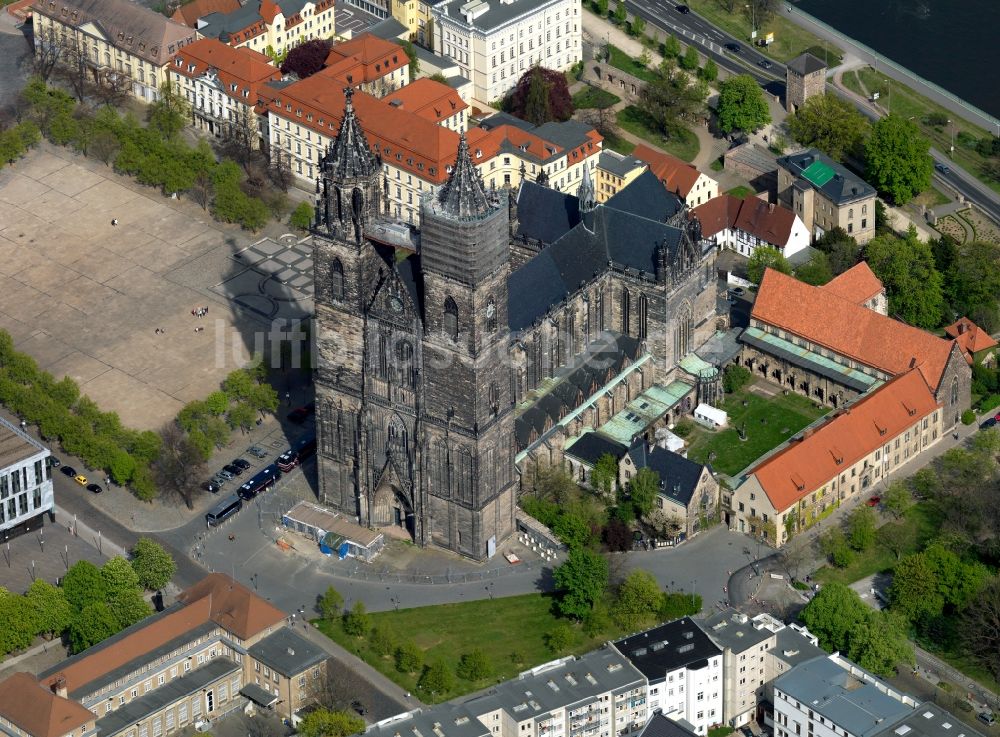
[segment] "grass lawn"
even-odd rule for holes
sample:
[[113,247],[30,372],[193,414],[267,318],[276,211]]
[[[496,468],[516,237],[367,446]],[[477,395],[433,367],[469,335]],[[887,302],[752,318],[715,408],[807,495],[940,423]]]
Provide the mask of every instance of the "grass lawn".
[[851,564],[842,569],[827,565],[812,575],[822,583],[837,582],[849,584],[871,575],[892,569],[897,561],[896,554],[886,545],[886,541],[893,538],[906,540],[902,555],[922,550],[930,539],[936,534],[940,526],[938,514],[930,503],[919,503],[909,508],[902,520],[888,522],[877,530],[875,547],[863,554],[855,554]]
[[740,185],[728,191],[726,194],[739,198],[743,198],[747,196],[752,195],[756,192],[751,187],[743,185]]
[[[858,70],[843,74],[844,85],[854,92],[869,98],[873,92],[880,92],[879,105],[904,118],[912,118],[922,132],[939,151],[947,152],[951,146],[953,133],[955,138],[954,161],[995,191],[1000,192],[1000,182],[985,177],[981,170],[987,159],[959,140],[959,134],[964,132],[978,140],[993,134],[958,117],[943,107],[896,81],[890,80],[869,67]],[[935,126],[926,121],[932,113],[953,121],[952,125]]]
[[[781,13],[775,13],[769,21],[758,26],[758,38],[769,32],[774,32],[774,42],[765,49],[761,48],[762,53],[783,62],[787,61],[814,47],[822,48],[824,42],[820,38],[791,22]],[[686,3],[696,12],[709,21],[746,43],[750,43],[751,20],[744,15],[743,3],[738,3],[738,12],[730,14],[719,4],[718,0],[690,0]],[[830,58],[841,57],[841,50],[828,42]],[[824,58],[820,53],[819,58]]]
[[[745,390],[729,396],[722,402],[722,407],[729,415],[729,428],[721,431],[710,431],[698,427],[690,438],[689,458],[704,463],[710,462],[715,470],[727,475],[735,475],[761,456],[774,448],[830,410],[824,407],[818,407],[809,399],[795,394],[779,395],[770,398]],[[736,428],[746,424],[748,439],[741,442]]]
[[[553,596],[545,594],[529,594],[520,596],[372,613],[372,624],[386,627],[398,643],[409,637],[425,652],[425,661],[443,660],[454,670],[463,654],[477,647],[485,651],[494,669],[493,677],[479,682],[469,682],[456,677],[457,687],[451,692],[430,697],[432,701],[439,702],[482,688],[499,679],[505,680],[539,664],[570,654],[579,654],[593,649],[617,634],[606,632],[590,638],[574,626],[575,640],[567,651],[554,654],[546,647],[543,636],[558,623],[565,622],[553,613]],[[319,620],[316,625],[329,637],[360,657],[406,690],[415,692],[418,675],[397,673],[392,659],[379,656],[370,650],[367,640],[345,634],[339,621]],[[421,694],[422,699],[427,700],[427,694]]]
[[657,77],[656,73],[614,45],[609,45],[610,53],[609,63],[613,66],[634,76],[646,82],[654,81]]
[[618,133],[604,136],[603,148],[609,148],[620,154],[628,156],[632,154],[637,145],[623,138]]
[[653,129],[647,116],[636,106],[630,105],[619,111],[617,117],[618,125],[624,130],[643,139],[655,147],[662,149],[675,156],[685,161],[690,162],[697,156],[700,146],[697,136],[690,129],[684,129],[677,135],[669,139],[665,138]]
[[575,109],[588,109],[592,108],[603,109],[610,107],[619,102],[621,98],[614,94],[601,88],[588,85],[573,95],[572,102]]

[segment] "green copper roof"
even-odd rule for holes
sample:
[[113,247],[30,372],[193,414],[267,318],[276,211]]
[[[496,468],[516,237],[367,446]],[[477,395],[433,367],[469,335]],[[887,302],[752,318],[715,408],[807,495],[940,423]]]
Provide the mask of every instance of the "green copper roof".
[[748,327],[740,339],[750,345],[778,355],[793,364],[807,369],[862,392],[881,382],[879,378],[846,366],[820,354],[754,327]]
[[710,377],[714,376],[717,372],[716,367],[702,359],[694,353],[688,353],[679,363],[681,369],[692,375],[697,377],[701,376]]
[[685,395],[693,389],[692,385],[680,381],[676,381],[665,387],[660,385],[651,386],[598,429],[601,433],[628,446],[634,437],[644,431],[683,399]]

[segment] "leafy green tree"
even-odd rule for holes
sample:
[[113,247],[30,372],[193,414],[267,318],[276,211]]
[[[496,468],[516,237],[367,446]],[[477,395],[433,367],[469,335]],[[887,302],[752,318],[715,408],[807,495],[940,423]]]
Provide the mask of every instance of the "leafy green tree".
[[827,255],[833,275],[838,275],[857,264],[860,256],[860,249],[855,239],[839,226],[825,232],[814,244],[817,249]]
[[61,634],[69,625],[72,611],[63,590],[49,583],[43,579],[37,578],[32,583],[25,595],[25,599],[33,611],[38,634],[50,637]]
[[800,619],[819,640],[820,646],[829,651],[847,652],[849,639],[852,630],[861,624],[866,622],[871,610],[860,598],[856,592],[840,582],[829,582],[823,587],[801,612]]
[[930,141],[922,136],[916,123],[891,113],[875,122],[865,144],[866,179],[898,205],[905,204],[914,196],[930,187],[933,170],[933,160],[929,153]]
[[794,272],[795,277],[801,281],[814,286],[821,286],[832,280],[834,276],[828,255],[822,251],[816,251],[810,260],[795,269]]
[[328,586],[325,592],[319,597],[318,604],[318,609],[321,615],[324,619],[333,620],[342,616],[344,603],[343,596],[332,586]]
[[679,56],[681,52],[679,40],[674,35],[667,35],[663,45],[663,56],[666,58],[675,58]]
[[0,598],[0,649],[0,655],[29,647],[39,630],[41,625],[35,609],[26,597],[16,595],[4,590]]
[[252,427],[257,418],[257,411],[250,403],[241,401],[230,408],[227,414],[227,422],[232,429],[238,428],[245,433]]
[[620,585],[614,602],[611,608],[611,616],[621,629],[628,631],[636,631],[657,613],[662,602],[662,593],[656,580],[648,571],[638,569],[631,572]]
[[714,60],[708,57],[700,71],[700,75],[703,80],[708,83],[711,83],[716,81],[718,77],[718,67]]
[[345,710],[331,710],[323,708],[319,708],[309,712],[303,717],[298,726],[298,732],[304,737],[348,737],[362,732],[366,729],[364,720],[354,712]]
[[778,249],[770,246],[757,246],[748,261],[747,266],[748,279],[753,283],[759,285],[767,268],[771,268],[784,274],[791,274],[791,267],[788,261]]
[[474,648],[474,649],[462,655],[456,670],[457,675],[462,679],[474,682],[481,681],[492,676],[494,670],[493,666],[484,650],[480,648]]
[[989,576],[989,571],[978,561],[964,559],[944,542],[939,540],[927,547],[923,553],[933,573],[934,579],[945,603],[953,612],[965,609],[978,594]]
[[875,543],[876,523],[874,510],[867,506],[861,506],[853,511],[848,520],[849,540],[851,547],[858,552],[863,552],[871,548]]
[[171,82],[167,81],[161,85],[158,99],[149,106],[147,113],[148,121],[151,129],[156,131],[164,139],[170,139],[177,135],[184,127],[191,115],[191,107],[182,90]]
[[106,585],[100,569],[89,561],[81,560],[69,568],[63,577],[61,585],[67,601],[77,613],[92,603],[105,601],[107,594]]
[[901,238],[886,234],[876,236],[865,246],[865,257],[871,269],[885,285],[889,303],[889,312],[908,323],[927,329],[935,328],[940,324],[944,309],[942,279],[935,267],[933,255],[927,243],[919,240],[912,225],[906,236]]
[[703,602],[701,595],[677,591],[675,592],[667,592],[663,594],[659,610],[659,618],[664,621],[670,621],[684,616],[696,614],[701,611]]
[[289,219],[290,225],[303,230],[307,230],[312,225],[313,215],[313,209],[308,202],[301,202],[293,211]]
[[453,673],[444,661],[440,659],[426,665],[416,687],[424,693],[435,696],[449,692],[455,687],[455,678]]
[[659,474],[648,468],[641,468],[630,482],[629,486],[631,501],[637,517],[642,518],[648,516],[654,507],[660,486]]
[[627,9],[624,2],[621,0],[617,0],[614,15],[615,22],[619,25],[623,25],[627,18]]
[[101,575],[104,581],[106,594],[110,597],[122,592],[133,591],[138,591],[140,587],[139,577],[132,565],[123,556],[115,556],[104,563],[101,569]]
[[513,115],[536,125],[555,120],[567,120],[573,115],[573,105],[565,74],[556,70],[544,68],[536,65],[522,74],[508,98],[507,107]]
[[642,17],[635,15],[630,23],[629,30],[630,35],[634,37],[638,37],[642,35],[645,29],[646,25],[645,21]]
[[611,495],[617,486],[619,468],[617,459],[609,453],[605,453],[598,460],[591,473],[591,485],[597,491],[607,496]]
[[533,74],[531,80],[525,103],[524,112],[525,120],[535,125],[540,125],[551,120],[551,108],[548,95],[548,90],[544,80],[540,74]]
[[131,551],[131,564],[138,577],[140,586],[150,590],[158,590],[163,588],[171,579],[176,571],[176,564],[170,554],[160,545],[150,538],[140,537]]
[[343,622],[343,628],[346,633],[358,637],[362,637],[370,630],[371,626],[370,616],[367,612],[363,602],[357,601],[349,612],[344,615]]
[[882,504],[885,509],[892,514],[895,519],[901,519],[909,508],[913,503],[912,493],[906,482],[902,480],[894,480],[888,487],[882,496]]
[[730,394],[738,392],[752,380],[752,375],[750,370],[736,363],[729,363],[723,371],[723,388],[726,394]]
[[558,607],[562,614],[580,620],[584,619],[604,593],[607,587],[609,571],[607,560],[600,555],[584,548],[577,547],[570,550],[567,560],[556,568],[553,575],[556,587],[563,592]]
[[702,116],[708,91],[707,85],[701,80],[693,79],[690,75],[666,65],[661,65],[661,70],[654,80],[646,83],[640,92],[636,106],[646,117],[651,128],[667,138],[675,137],[688,124],[694,122]]
[[[955,246],[955,253],[947,271],[942,271],[945,278],[945,295],[954,312],[968,317],[987,332],[993,332],[1000,328],[1000,308],[996,297],[1000,292],[1000,245],[983,240],[975,240]],[[934,260],[938,260],[937,249]]]
[[595,637],[604,633],[611,629],[612,622],[609,609],[603,600],[597,602],[594,607],[588,614],[583,622],[583,629],[586,634],[591,637]]
[[837,567],[843,568],[850,564],[853,558],[853,552],[843,532],[840,528],[832,528],[820,537],[820,548],[830,561]]
[[592,530],[585,520],[579,515],[565,509],[559,514],[552,527],[554,534],[571,549],[584,548],[589,546],[593,538]]
[[402,673],[416,673],[422,669],[424,661],[424,653],[412,640],[406,640],[397,646],[394,655],[396,670]]
[[904,624],[891,612],[881,612],[869,611],[864,621],[858,623],[848,635],[848,656],[860,666],[880,676],[887,678],[896,675],[896,667],[902,664],[915,665],[915,657],[913,647],[907,637]]
[[152,608],[142,595],[140,589],[122,590],[109,594],[107,604],[115,619],[119,629],[123,629],[142,620],[152,614]]
[[899,613],[912,622],[916,622],[927,617],[938,615],[943,611],[944,601],[933,578],[934,572],[924,554],[918,553],[903,557],[896,565],[893,572],[893,580],[888,592],[893,610]]
[[843,161],[846,155],[858,156],[861,152],[863,141],[869,129],[868,120],[850,103],[832,94],[821,94],[810,98],[794,113],[785,120],[792,138],[804,146],[815,147],[835,160]]
[[683,56],[680,57],[679,62],[682,69],[690,72],[698,69],[700,59],[696,48],[692,45],[688,45]]
[[761,88],[753,77],[747,74],[732,76],[720,84],[718,106],[717,111],[720,129],[727,133],[737,130],[747,132],[754,132],[771,122],[771,116]]
[[68,633],[70,648],[73,653],[78,653],[104,640],[120,630],[118,622],[108,604],[103,601],[97,601],[88,604],[73,616]]
[[603,18],[607,18],[608,14],[609,4],[608,0],[597,0],[597,11],[599,16]]
[[368,634],[368,642],[373,652],[380,656],[384,657],[392,655],[396,647],[392,634],[388,629],[383,626],[376,624],[371,629]]
[[566,622],[559,622],[550,629],[544,636],[546,646],[551,653],[556,654],[560,653],[569,648],[573,641],[574,635],[572,628]]

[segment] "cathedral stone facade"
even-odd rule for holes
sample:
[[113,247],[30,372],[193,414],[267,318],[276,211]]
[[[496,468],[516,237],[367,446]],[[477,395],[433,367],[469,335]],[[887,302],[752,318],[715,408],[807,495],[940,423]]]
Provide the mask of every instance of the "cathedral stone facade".
[[419,252],[393,248],[371,237],[385,209],[381,162],[366,141],[348,94],[340,133],[322,160],[313,233],[317,347],[316,389],[320,496],[323,502],[371,527],[392,529],[422,545],[436,545],[482,561],[514,532],[518,484],[515,457],[538,439],[538,433],[516,431],[516,423],[544,398],[545,386],[594,355],[607,356],[609,345],[651,358],[642,385],[667,378],[679,359],[714,330],[713,252],[702,244],[697,224],[689,225],[683,205],[653,177],[657,189],[622,190],[620,204],[596,205],[589,173],[585,171],[573,217],[543,211],[559,193],[524,180],[517,197],[485,188],[463,137],[447,184],[422,201]]

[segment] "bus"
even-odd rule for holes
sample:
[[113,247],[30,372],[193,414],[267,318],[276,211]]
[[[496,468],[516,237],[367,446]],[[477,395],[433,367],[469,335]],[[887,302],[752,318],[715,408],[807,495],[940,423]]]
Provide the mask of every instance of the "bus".
[[281,474],[277,465],[271,464],[260,471],[243,484],[238,490],[238,496],[245,501],[248,501],[264,491],[276,483]]
[[208,526],[217,526],[240,510],[242,507],[242,500],[239,496],[234,494],[221,502],[205,515],[206,522]]
[[316,449],[316,437],[314,433],[308,433],[298,440],[286,451],[277,459],[277,466],[282,472],[286,472],[290,471],[313,455]]

